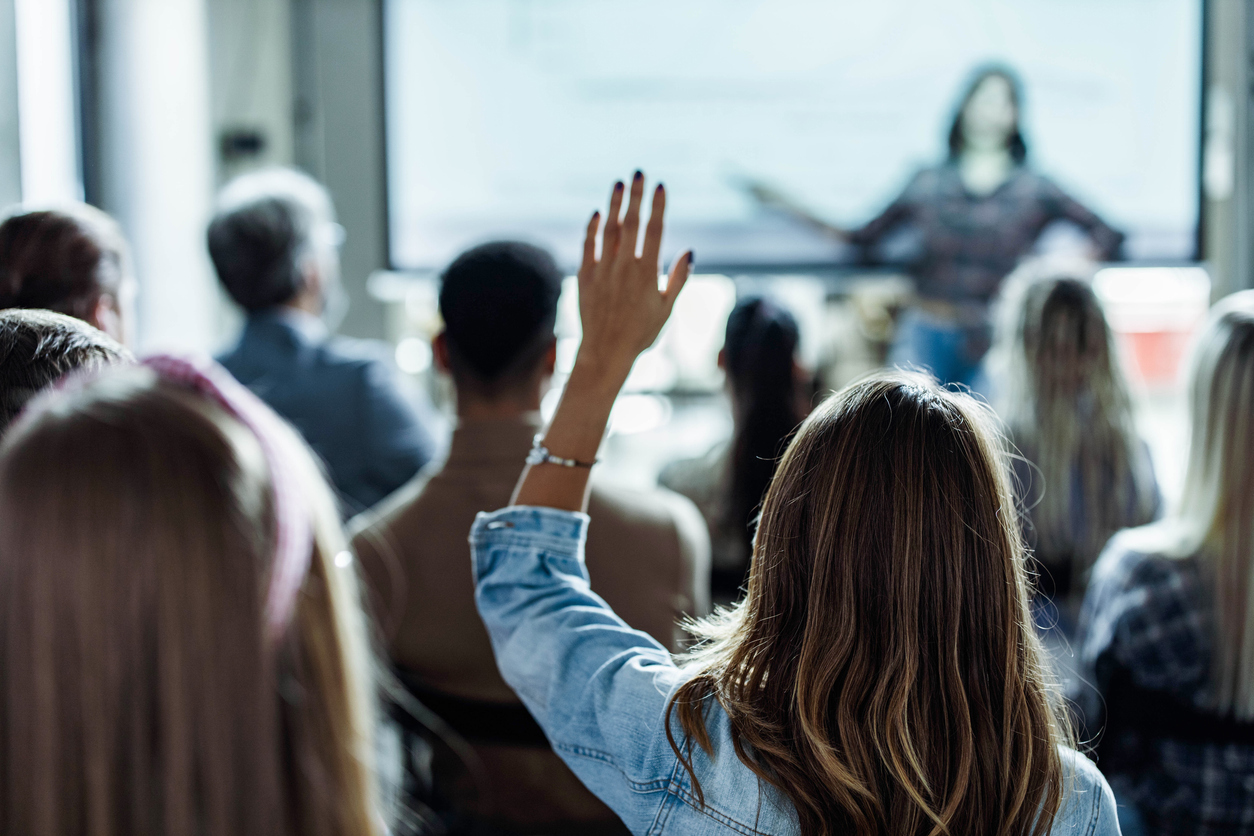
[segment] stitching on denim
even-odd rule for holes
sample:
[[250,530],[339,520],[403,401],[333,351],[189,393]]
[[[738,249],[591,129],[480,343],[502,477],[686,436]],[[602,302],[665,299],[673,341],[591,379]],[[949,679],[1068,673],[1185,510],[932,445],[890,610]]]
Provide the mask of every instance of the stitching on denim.
[[696,798],[684,788],[670,790],[674,794],[695,811],[747,836],[770,836],[770,834],[747,825],[712,807],[707,804],[703,806],[699,805]]
[[578,538],[539,532],[518,532],[502,533],[506,530],[495,530],[484,535],[473,537],[470,543],[475,550],[517,549],[527,551],[550,551],[567,554],[574,560],[582,541]]
[[671,810],[678,801],[673,794],[669,792],[665,792],[663,796],[656,815],[653,824],[647,832],[647,836],[660,836],[664,829],[669,818]]
[[1093,792],[1094,800],[1092,812],[1088,828],[1088,834],[1095,834],[1101,810],[1102,793],[1098,790]]
[[646,782],[636,781],[624,772],[611,755],[601,750],[569,744],[554,744],[553,748],[574,755],[601,762],[614,768],[620,773],[633,791],[643,793],[655,792],[665,790],[667,786],[667,779],[656,779]]

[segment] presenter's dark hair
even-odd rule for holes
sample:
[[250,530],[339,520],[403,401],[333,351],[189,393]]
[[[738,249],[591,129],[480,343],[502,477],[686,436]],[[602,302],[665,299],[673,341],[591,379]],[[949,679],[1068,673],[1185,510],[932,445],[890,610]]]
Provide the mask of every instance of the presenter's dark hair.
[[1008,149],[1015,163],[1023,163],[1027,155],[1027,147],[1021,129],[1021,110],[1023,98],[1023,85],[1018,73],[1006,65],[990,64],[979,67],[973,72],[966,88],[956,107],[948,136],[948,156],[951,161],[955,160],[962,154],[964,143],[962,120],[965,112],[976,91],[985,80],[994,77],[1003,78],[1009,85],[1015,110],[1015,122],[1007,141]]
[[104,333],[76,318],[46,310],[0,310],[0,434],[4,431],[31,398],[69,372],[81,369],[95,370],[111,364],[131,362],[133,358],[128,350]]
[[443,272],[439,302],[453,373],[459,384],[473,383],[495,389],[530,374],[552,341],[563,274],[549,252],[530,244],[514,241],[496,241],[474,247],[457,257]]
[[755,516],[776,469],[778,459],[793,432],[805,416],[799,412],[793,378],[794,359],[799,343],[799,327],[793,315],[778,304],[760,296],[740,300],[728,318],[724,349],[724,362],[734,398],[735,425],[730,458],[730,500],[728,506],[729,526],[742,533],[747,547],[751,549]]

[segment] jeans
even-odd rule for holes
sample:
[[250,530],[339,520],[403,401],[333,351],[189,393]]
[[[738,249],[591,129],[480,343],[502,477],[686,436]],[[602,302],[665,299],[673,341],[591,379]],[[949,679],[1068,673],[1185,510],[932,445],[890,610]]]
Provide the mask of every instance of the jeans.
[[989,344],[989,329],[987,325],[964,325],[934,315],[917,307],[905,311],[898,324],[896,335],[889,351],[888,362],[890,366],[926,370],[935,376],[942,385],[958,384],[983,391],[981,362]]

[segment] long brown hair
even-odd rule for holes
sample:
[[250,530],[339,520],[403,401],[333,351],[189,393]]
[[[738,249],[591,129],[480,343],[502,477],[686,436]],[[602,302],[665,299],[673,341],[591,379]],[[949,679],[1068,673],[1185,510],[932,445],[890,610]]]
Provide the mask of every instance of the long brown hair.
[[[940,389],[928,378],[897,373],[872,376],[831,397],[803,423],[776,472],[759,522],[747,598],[736,608],[697,627],[704,644],[693,653],[694,676],[675,693],[671,704],[686,735],[708,751],[711,745],[702,714],[711,696],[728,712],[740,761],[793,802],[803,834],[1045,834],[1060,806],[1063,776],[1058,746],[1068,738],[1051,702],[1050,686],[1028,612],[1024,560],[1001,442],[990,415],[970,397]],[[671,744],[695,781],[685,746],[672,738]]]
[[76,391],[53,393],[34,414],[18,421],[0,448],[0,809],[0,830],[42,836],[234,836],[246,833],[370,836],[378,832],[370,755],[372,743],[371,675],[356,592],[332,498],[294,432],[282,442],[315,522],[313,556],[292,620],[277,642],[266,631],[262,599],[276,544],[271,477],[257,437],[210,399],[143,368],[110,371]]
[[[1152,521],[1159,499],[1147,452],[1135,428],[1128,385],[1119,363],[1114,336],[1090,283],[1092,265],[1040,260],[1025,264],[1009,277],[1003,292],[989,367],[998,389],[996,408],[1023,455],[1039,469],[1043,489],[1026,510],[1030,523],[1029,540],[1046,565],[1068,560],[1072,578],[1082,590],[1085,576],[1111,536],[1120,529]],[[1083,501],[1076,507],[1073,485],[1077,485]]]

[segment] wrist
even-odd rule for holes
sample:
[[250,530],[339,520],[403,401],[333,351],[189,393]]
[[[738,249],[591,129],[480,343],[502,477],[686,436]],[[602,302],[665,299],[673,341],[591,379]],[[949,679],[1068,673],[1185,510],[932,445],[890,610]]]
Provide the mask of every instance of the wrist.
[[579,389],[602,395],[612,400],[617,397],[631,370],[635,357],[629,359],[608,357],[581,350],[576,357],[567,386],[568,391],[572,385]]

